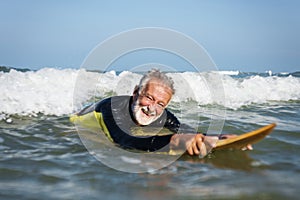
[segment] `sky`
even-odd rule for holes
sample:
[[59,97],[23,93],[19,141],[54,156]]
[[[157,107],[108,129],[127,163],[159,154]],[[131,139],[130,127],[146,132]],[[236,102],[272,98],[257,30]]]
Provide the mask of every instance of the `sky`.
[[0,0],[0,66],[7,66],[21,68],[39,69],[44,67],[67,68],[79,68],[87,56],[98,44],[115,35],[128,30],[146,27],[160,27],[175,30],[192,38],[198,43],[203,46],[220,70],[236,70],[248,72],[263,72],[269,70],[276,72],[289,72],[300,71],[300,0],[211,0],[186,1],[172,0],[154,0],[150,1],[136,0],[119,1],[113,0],[102,1],[80,0]]

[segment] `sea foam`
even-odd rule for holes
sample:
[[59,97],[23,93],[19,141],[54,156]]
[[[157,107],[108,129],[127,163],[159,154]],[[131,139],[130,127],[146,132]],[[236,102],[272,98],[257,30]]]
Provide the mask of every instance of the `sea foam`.
[[[135,86],[138,84],[142,75],[137,73],[126,71],[119,73],[112,71],[104,73],[91,72],[81,69],[64,69],[44,68],[37,71],[20,72],[12,69],[9,73],[0,72],[0,116],[17,114],[18,115],[36,115],[40,113],[47,115],[55,115],[59,116],[72,113],[80,109],[89,102],[113,95],[131,95]],[[270,101],[279,101],[300,100],[300,78],[292,76],[267,76],[253,75],[239,78],[235,72],[232,76],[227,73],[209,72],[198,73],[192,72],[168,73],[168,75],[174,79],[176,92],[172,100],[173,102],[196,101],[199,105],[218,104],[230,108],[235,109],[255,103],[260,104],[266,103]],[[218,90],[214,90],[213,83],[218,83]],[[220,93],[220,87],[225,95],[214,95]]]

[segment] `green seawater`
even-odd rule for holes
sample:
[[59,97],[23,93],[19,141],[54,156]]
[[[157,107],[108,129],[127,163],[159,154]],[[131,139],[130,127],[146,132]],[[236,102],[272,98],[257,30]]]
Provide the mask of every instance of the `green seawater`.
[[[0,124],[0,199],[105,199],[109,200],[162,199],[244,199],[298,199],[300,184],[299,180],[300,176],[300,128],[299,124],[300,114],[300,102],[291,101],[289,102],[271,102],[267,104],[246,106],[235,110],[226,109],[226,113],[222,129],[222,133],[230,133],[239,134],[253,130],[265,125],[275,122],[277,126],[271,135],[255,145],[253,151],[230,150],[213,152],[203,158],[184,155],[177,159],[169,165],[159,170],[142,173],[131,173],[119,171],[106,166],[89,151],[85,147],[74,125],[69,122],[68,116],[57,117],[44,115],[33,117],[11,116],[12,122],[8,123],[3,120]],[[201,114],[193,113],[188,105],[181,110],[183,120],[190,123],[199,122],[199,129],[205,132],[213,119],[221,116],[212,116],[210,112],[216,113],[223,108],[208,106],[200,108]],[[175,104],[170,108],[176,113],[180,113]],[[130,160],[138,166],[139,162]]]

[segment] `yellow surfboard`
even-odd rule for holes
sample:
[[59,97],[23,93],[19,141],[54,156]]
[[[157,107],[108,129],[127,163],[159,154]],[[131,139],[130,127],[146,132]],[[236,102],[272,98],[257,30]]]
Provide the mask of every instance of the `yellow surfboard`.
[[268,125],[256,130],[246,133],[242,134],[232,138],[218,140],[213,150],[230,149],[240,149],[248,145],[249,144],[253,144],[258,142],[264,138],[269,134],[270,134],[276,125],[275,123]]

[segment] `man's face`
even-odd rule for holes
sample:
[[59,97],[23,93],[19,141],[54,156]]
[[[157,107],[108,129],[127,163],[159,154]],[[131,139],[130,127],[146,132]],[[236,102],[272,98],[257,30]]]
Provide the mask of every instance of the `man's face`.
[[164,85],[158,81],[156,80],[151,80],[144,88],[140,93],[141,94],[134,94],[133,110],[133,114],[135,118],[136,121],[141,125],[148,125],[152,123],[154,121],[159,118],[168,104],[172,96],[172,92],[170,88]]

